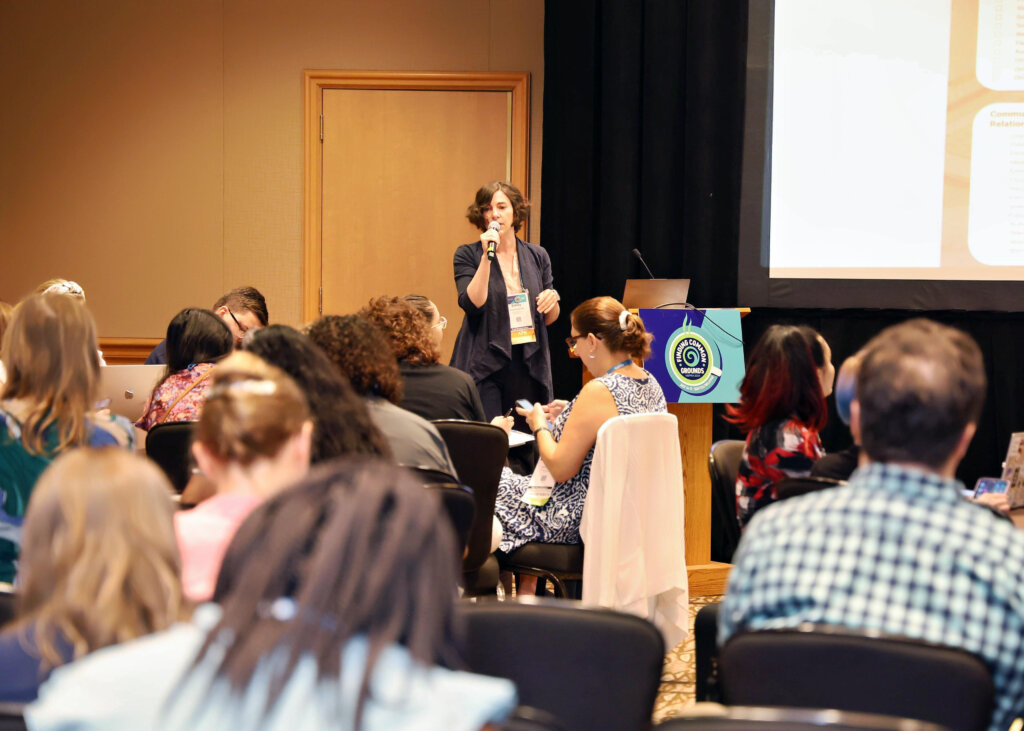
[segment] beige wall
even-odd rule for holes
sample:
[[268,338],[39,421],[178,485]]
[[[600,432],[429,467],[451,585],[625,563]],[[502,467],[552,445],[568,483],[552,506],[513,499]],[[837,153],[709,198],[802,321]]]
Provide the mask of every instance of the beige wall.
[[[532,79],[531,162],[532,234],[538,241],[543,80],[543,0],[380,0],[374,4],[356,0],[137,0],[95,0],[77,4],[62,0],[0,3],[0,300],[15,301],[41,281],[57,275],[81,282],[103,337],[157,337],[176,310],[189,305],[209,306],[222,292],[240,284],[254,284],[267,295],[273,321],[300,324],[302,235],[302,69],[442,71],[529,71]],[[481,181],[466,181],[466,204]],[[467,242],[475,236],[467,224]]]

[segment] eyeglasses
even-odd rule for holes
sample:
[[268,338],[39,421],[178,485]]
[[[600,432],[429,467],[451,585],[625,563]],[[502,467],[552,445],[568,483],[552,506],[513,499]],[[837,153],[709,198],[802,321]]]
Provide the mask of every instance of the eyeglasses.
[[431,326],[431,328],[439,328],[442,330],[446,329],[448,323],[447,318],[443,316],[439,316],[439,321]]
[[579,339],[585,337],[583,334],[577,335],[564,338],[570,352],[575,353],[578,338]]
[[242,325],[238,320],[232,311],[228,309],[228,313],[238,328],[241,334],[244,335],[248,330],[248,328]]

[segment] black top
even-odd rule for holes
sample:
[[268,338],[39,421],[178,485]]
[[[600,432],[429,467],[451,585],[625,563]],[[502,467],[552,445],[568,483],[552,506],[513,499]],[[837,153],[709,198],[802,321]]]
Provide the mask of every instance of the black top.
[[856,444],[844,450],[827,454],[815,462],[810,474],[814,477],[820,477],[847,481],[858,465],[860,450]]
[[[467,289],[477,270],[483,253],[480,242],[459,246],[454,255],[454,273],[459,305],[465,312],[464,320],[456,339],[451,365],[467,373],[478,383],[504,367],[511,359],[512,349],[506,287],[497,258],[491,262],[487,299],[482,307],[475,307],[467,293]],[[528,298],[535,326],[536,341],[522,345],[524,359],[529,375],[545,388],[545,403],[551,400],[553,391],[547,328],[543,315],[536,311],[536,298],[543,290],[553,288],[550,258],[543,248],[516,238],[520,275],[529,294]]]
[[442,364],[424,365],[415,365],[399,363],[404,382],[404,396],[400,406],[428,420],[445,419],[459,419],[477,421],[487,421],[476,385],[471,377],[463,371]]

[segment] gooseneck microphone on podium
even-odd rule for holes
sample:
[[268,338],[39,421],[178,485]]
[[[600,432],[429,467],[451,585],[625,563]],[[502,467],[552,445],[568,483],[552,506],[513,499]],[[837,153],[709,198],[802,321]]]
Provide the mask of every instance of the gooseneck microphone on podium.
[[636,248],[632,249],[632,253],[640,262],[646,270],[649,275],[650,279],[655,279],[655,277],[642,256],[640,251]]
[[[488,242],[487,253],[487,259],[493,261],[495,258],[495,250],[496,244],[492,241]],[[491,221],[488,225],[488,229],[500,233],[501,224],[497,221]]]

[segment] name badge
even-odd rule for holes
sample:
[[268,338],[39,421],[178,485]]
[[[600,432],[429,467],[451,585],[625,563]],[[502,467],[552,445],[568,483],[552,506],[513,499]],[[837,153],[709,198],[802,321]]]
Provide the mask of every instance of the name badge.
[[555,484],[555,480],[542,460],[538,460],[536,467],[531,477],[529,486],[521,499],[522,502],[538,507],[544,506],[550,498]]
[[512,345],[518,345],[536,342],[536,336],[532,314],[529,302],[529,294],[528,290],[521,293],[507,295],[510,323]]

